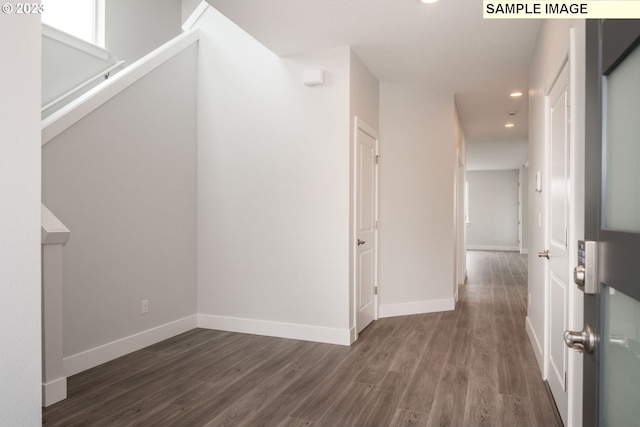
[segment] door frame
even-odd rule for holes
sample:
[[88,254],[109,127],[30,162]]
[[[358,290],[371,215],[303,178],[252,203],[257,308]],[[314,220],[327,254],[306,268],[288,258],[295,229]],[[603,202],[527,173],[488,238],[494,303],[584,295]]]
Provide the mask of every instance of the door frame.
[[379,231],[378,223],[379,213],[379,166],[378,162],[379,156],[379,134],[377,130],[358,116],[354,116],[353,139],[352,148],[351,152],[353,153],[352,160],[352,206],[351,219],[352,223],[350,240],[352,272],[351,282],[353,283],[352,290],[353,330],[352,337],[354,342],[358,338],[357,325],[358,304],[357,297],[357,250],[356,246],[357,238],[357,224],[358,176],[357,172],[358,158],[358,132],[361,130],[375,140],[376,163],[375,167],[374,190],[375,199],[374,206],[374,215],[376,224],[374,232],[375,237],[374,246],[374,293],[373,297],[374,301],[374,321],[379,319],[379,303],[378,262],[379,241],[378,237]]
[[[573,268],[577,263],[577,241],[585,238],[585,205],[586,201],[585,184],[585,102],[586,95],[584,70],[586,66],[586,25],[583,24],[570,27],[568,49],[558,64],[556,77],[547,89],[548,95],[564,65],[568,60],[570,99],[570,149],[569,154],[570,164],[569,235],[569,265],[571,277]],[[583,356],[570,350],[567,361],[567,426],[582,426],[583,414]],[[571,282],[568,293],[567,322],[568,329],[581,330],[584,322],[583,311],[583,293]],[[548,267],[545,262],[545,293],[544,324],[545,336],[543,340],[543,378],[547,380],[549,371],[548,363],[549,307],[548,300],[549,296]],[[544,159],[545,165],[544,190],[549,191],[548,178],[549,135],[545,133]],[[548,216],[549,207],[545,197],[543,213],[545,217],[545,227],[549,225]],[[547,101],[545,98],[545,128],[548,124]],[[549,243],[545,240],[545,247]],[[535,220],[529,218],[530,222]],[[545,239],[547,233],[545,228]]]
[[[545,94],[545,115],[544,180],[547,184],[544,199],[545,208],[544,235],[544,245],[546,250],[552,250],[551,233],[551,202],[552,194],[551,190],[552,160],[551,97],[556,89],[556,85],[560,83],[560,79],[566,68],[568,82],[569,100],[567,130],[569,134],[569,150],[566,154],[569,165],[569,184],[571,189],[575,180],[573,168],[571,166],[571,152],[574,142],[574,126],[571,118],[573,85],[569,52],[563,58],[552,82]],[[544,352],[544,377],[550,386],[549,380],[553,374],[551,364],[551,340],[552,336],[551,323],[552,310],[551,297],[551,267],[550,262],[546,260],[544,269],[545,285],[545,329]],[[564,321],[565,329],[569,325],[570,298],[572,270],[573,263],[571,255],[575,250],[575,245],[573,237],[573,224],[574,220],[571,214],[573,210],[573,201],[570,194],[568,195],[569,211],[567,215],[567,233],[565,237],[567,244],[566,287],[565,294]],[[565,421],[568,425],[568,409],[570,405],[568,390],[568,381],[565,381],[566,408]],[[569,370],[568,361],[569,356],[567,348],[563,345],[565,353],[564,369],[568,379]],[[553,396],[557,406],[558,397]],[[557,411],[562,412],[560,407]]]

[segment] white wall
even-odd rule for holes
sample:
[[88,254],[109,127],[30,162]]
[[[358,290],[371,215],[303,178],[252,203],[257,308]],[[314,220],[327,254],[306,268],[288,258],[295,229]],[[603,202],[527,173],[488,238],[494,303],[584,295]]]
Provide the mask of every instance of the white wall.
[[105,0],[105,46],[118,60],[125,60],[127,65],[142,57],[181,33],[182,17],[182,0]]
[[521,234],[520,239],[520,254],[528,254],[528,244],[529,210],[529,186],[528,167],[524,166],[521,166],[519,172],[520,212],[520,230]]
[[[43,202],[71,231],[71,237],[64,249],[64,354],[68,358],[116,341],[196,314],[196,72],[197,46],[192,46],[156,69],[43,146]],[[150,313],[141,315],[141,301],[149,299]]]
[[[537,257],[537,252],[545,249],[544,229],[545,225],[545,209],[544,198],[549,184],[543,182],[542,194],[534,191],[536,170],[544,174],[545,120],[545,98],[565,60],[569,56],[572,84],[571,91],[572,101],[572,131],[571,165],[575,178],[571,193],[570,256],[569,266],[574,266],[576,262],[575,245],[577,240],[584,237],[584,126],[585,25],[584,20],[550,20],[543,21],[529,69],[529,232],[528,281],[530,300],[527,318],[527,331],[541,369],[544,373],[545,309],[547,298],[545,290],[545,261]],[[582,426],[582,356],[574,352],[569,352],[569,397],[568,426]],[[569,297],[569,328],[580,331],[583,326],[582,295],[576,286],[571,286]],[[570,29],[575,30],[575,49],[570,53]]]
[[[350,57],[350,148],[350,155],[352,160],[350,164],[350,182],[354,183],[355,166],[354,162],[356,157],[354,136],[355,122],[355,117],[365,122],[375,130],[379,130],[380,83],[377,79],[355,53],[351,50]],[[354,269],[356,244],[353,240],[355,223],[355,209],[354,205],[355,195],[355,189],[352,185],[350,192],[350,230],[351,239],[349,244],[350,250],[349,256],[351,261],[349,274],[350,280],[350,295],[349,306],[352,310],[350,317],[350,329],[355,327],[355,305],[354,300],[355,296]]]
[[181,4],[182,22],[184,22],[189,18],[192,13],[201,2],[203,0],[182,0]]
[[380,93],[380,132],[381,142],[379,230],[380,251],[379,256],[380,316],[384,316],[453,309],[455,282],[455,223],[454,200],[457,163],[454,132],[454,100],[452,94],[441,94],[418,88],[382,82]]
[[[456,206],[455,204],[456,220],[456,285],[461,284],[465,283],[467,274],[466,263],[466,235],[465,212],[465,197],[466,167],[466,139],[460,121],[457,108],[454,111],[454,138],[457,152],[456,193]],[[458,290],[456,286],[455,293]]]
[[528,145],[527,141],[497,141],[471,142],[467,142],[467,170],[510,170],[517,169],[528,160]]
[[0,14],[0,57],[9,58],[0,69],[0,190],[2,197],[0,208],[0,341],[0,426],[41,426],[41,323],[40,228],[40,112],[41,52],[40,18],[36,15]]
[[519,170],[505,170],[503,171],[467,171],[467,177],[469,196],[469,223],[467,229],[467,248],[472,249],[499,250],[518,250],[518,192]]
[[[345,47],[284,58],[277,57],[215,10],[210,7],[196,26],[200,28],[198,84],[198,307],[199,326],[348,344],[350,336],[349,276],[350,124],[349,79],[350,49]],[[325,85],[307,87],[301,82],[305,69],[325,69]]]

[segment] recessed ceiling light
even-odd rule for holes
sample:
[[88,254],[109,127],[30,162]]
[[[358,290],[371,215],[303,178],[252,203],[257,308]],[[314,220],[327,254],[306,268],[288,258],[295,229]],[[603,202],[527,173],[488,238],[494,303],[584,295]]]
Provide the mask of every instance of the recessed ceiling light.
[[505,125],[506,128],[511,128],[515,126],[513,123],[508,123],[506,124]]
[[432,4],[437,2],[441,0],[417,0],[420,2],[418,3],[425,4]]
[[523,92],[519,91],[515,91],[510,94],[511,97],[519,97],[523,95]]

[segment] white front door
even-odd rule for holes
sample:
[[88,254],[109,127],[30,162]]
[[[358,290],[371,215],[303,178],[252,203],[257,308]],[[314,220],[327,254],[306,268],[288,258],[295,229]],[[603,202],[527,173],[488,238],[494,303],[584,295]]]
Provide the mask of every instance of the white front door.
[[376,315],[377,258],[377,157],[378,141],[377,132],[357,117],[355,123],[356,132],[355,139],[356,160],[355,211],[355,279],[356,329],[358,333],[374,320]]
[[569,66],[567,62],[554,84],[548,98],[548,149],[547,174],[549,185],[547,194],[548,220],[546,230],[546,240],[549,253],[547,282],[549,300],[547,346],[547,379],[558,409],[565,425],[567,421],[568,400],[567,396],[566,377],[568,357],[568,350],[562,338],[568,324],[568,307],[569,287],[573,284],[569,272],[569,228],[570,208],[569,204],[570,176],[570,128],[569,117],[570,87]]

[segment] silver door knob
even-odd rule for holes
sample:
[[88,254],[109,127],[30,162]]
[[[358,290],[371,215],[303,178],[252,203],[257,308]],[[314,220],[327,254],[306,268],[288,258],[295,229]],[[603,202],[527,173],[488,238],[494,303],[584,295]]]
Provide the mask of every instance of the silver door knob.
[[584,329],[578,332],[568,330],[564,332],[564,341],[567,346],[580,353],[584,352],[587,353],[592,353],[597,343],[597,338],[592,328],[589,324],[585,324]]
[[549,250],[546,250],[539,252],[538,255],[540,258],[544,258],[542,257],[549,259]]
[[367,242],[359,239],[357,241],[357,245],[359,246],[364,244]]
[[584,265],[579,265],[574,268],[574,281],[579,287],[584,288],[585,284],[586,273]]

